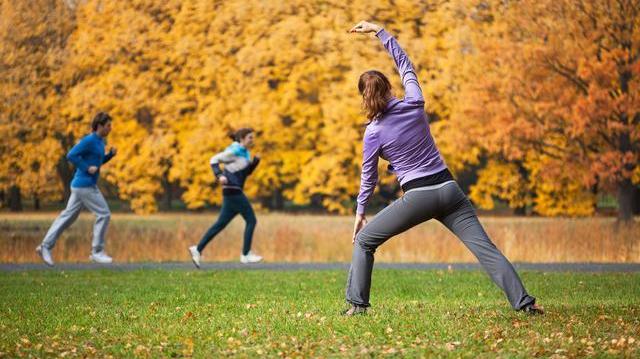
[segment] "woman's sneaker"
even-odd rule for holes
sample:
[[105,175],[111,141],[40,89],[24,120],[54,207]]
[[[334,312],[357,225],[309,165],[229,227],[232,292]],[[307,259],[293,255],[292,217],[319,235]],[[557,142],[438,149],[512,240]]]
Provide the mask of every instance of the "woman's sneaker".
[[351,307],[343,311],[342,314],[344,316],[351,316],[362,315],[366,314],[367,308],[367,307],[351,304]]
[[195,266],[199,269],[200,267],[200,263],[201,255],[198,249],[197,250],[197,246],[193,245],[195,246],[190,246],[188,249],[191,256],[193,262]]
[[530,315],[543,315],[544,313],[544,308],[534,303],[523,308],[522,311]]
[[260,256],[253,253],[254,252],[249,251],[246,255],[241,255],[240,258],[240,262],[244,264],[255,263],[262,261],[263,257]]
[[96,263],[105,264],[109,264],[113,261],[111,257],[107,255],[104,251],[99,251],[101,252],[92,253],[89,258],[92,261]]

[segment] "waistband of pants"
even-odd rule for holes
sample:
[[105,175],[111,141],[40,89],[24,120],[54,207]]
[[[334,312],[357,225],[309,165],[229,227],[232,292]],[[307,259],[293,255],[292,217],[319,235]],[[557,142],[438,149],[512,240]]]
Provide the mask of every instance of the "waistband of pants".
[[233,196],[243,194],[243,190],[238,187],[239,188],[229,187],[223,187],[223,192],[222,190],[223,196]]
[[405,192],[405,194],[411,192],[417,191],[432,190],[439,189],[449,184],[454,183],[455,183],[455,180],[450,180],[439,184],[427,186],[425,186],[413,188]]
[[402,185],[402,189],[405,193],[412,189],[416,188],[420,188],[437,185],[444,183],[448,181],[453,181],[454,179],[447,167],[445,169],[433,174],[413,179]]
[[87,186],[79,187],[75,187],[71,186],[70,189],[71,191],[78,190],[85,190],[98,189],[97,183],[96,185]]

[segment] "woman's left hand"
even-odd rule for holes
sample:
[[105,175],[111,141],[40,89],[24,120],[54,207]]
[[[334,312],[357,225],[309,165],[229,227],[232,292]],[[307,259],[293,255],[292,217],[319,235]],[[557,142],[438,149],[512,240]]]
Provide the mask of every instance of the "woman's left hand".
[[355,240],[358,233],[367,223],[367,221],[364,214],[356,214],[354,225],[354,229],[352,239],[352,243],[355,243]]
[[351,33],[370,33],[374,32],[376,33],[382,29],[380,26],[366,21],[361,21],[348,31]]

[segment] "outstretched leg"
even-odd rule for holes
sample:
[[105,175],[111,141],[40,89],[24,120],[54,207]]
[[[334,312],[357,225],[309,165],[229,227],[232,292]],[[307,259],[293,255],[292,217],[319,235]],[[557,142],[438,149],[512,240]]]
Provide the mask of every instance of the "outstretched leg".
[[442,196],[449,197],[448,203],[452,205],[443,215],[437,218],[464,243],[467,248],[474,254],[495,283],[504,291],[512,307],[518,311],[535,303],[535,297],[529,296],[513,266],[494,244],[487,235],[479,221],[473,206],[457,185],[452,187]]
[[65,229],[69,227],[78,217],[83,207],[82,203],[77,194],[75,189],[72,189],[66,208],[63,210],[53,223],[49,229],[43,240],[42,245],[46,249],[50,250],[54,247],[56,242]]
[[247,255],[251,249],[252,240],[254,231],[257,224],[257,220],[255,214],[251,205],[249,201],[246,196],[242,195],[242,199],[238,201],[239,207],[239,211],[241,215],[244,219],[246,223],[244,234],[244,237],[242,253],[243,255]]
[[89,187],[87,188],[82,188],[80,192],[79,192],[83,205],[95,214],[96,218],[93,229],[92,254],[104,252],[106,232],[110,221],[111,213],[107,203],[100,190],[96,187]]
[[237,212],[234,207],[230,201],[229,197],[225,196],[223,200],[223,203],[220,214],[217,220],[207,231],[203,236],[197,247],[198,252],[202,252],[208,243],[221,231],[226,227],[237,214]]
[[409,191],[404,196],[397,200],[377,214],[358,234],[353,249],[352,260],[347,282],[346,295],[346,300],[352,304],[363,307],[371,306],[369,302],[371,283],[371,277],[374,260],[374,253],[378,247],[390,238],[418,224],[433,218],[434,205],[437,201],[437,191]]

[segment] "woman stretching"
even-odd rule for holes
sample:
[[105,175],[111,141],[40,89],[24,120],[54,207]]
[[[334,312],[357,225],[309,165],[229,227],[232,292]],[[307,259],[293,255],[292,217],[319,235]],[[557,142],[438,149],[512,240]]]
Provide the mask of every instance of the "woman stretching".
[[[357,207],[352,241],[354,242],[352,261],[346,288],[346,299],[350,306],[343,314],[350,315],[365,313],[369,303],[372,271],[375,250],[388,239],[417,225],[434,218],[441,222],[458,237],[476,257],[495,283],[504,291],[512,307],[532,314],[543,314],[542,309],[535,304],[535,298],[528,294],[513,266],[494,245],[485,232],[476,215],[474,208],[451,175],[436,146],[430,132],[424,108],[424,98],[411,62],[396,40],[380,26],[362,21],[349,31],[357,33],[375,33],[394,60],[405,91],[405,96],[402,100],[392,97],[390,81],[379,71],[367,71],[360,76],[358,86],[369,123],[365,131],[360,191],[357,200]],[[366,206],[375,188],[378,178],[377,170],[379,156],[390,162],[390,168],[396,175],[404,192],[403,196],[384,209],[368,224],[364,215]]]
[[[246,179],[258,165],[260,159],[257,155],[251,160],[249,149],[254,145],[254,131],[250,128],[243,128],[229,134],[229,136],[234,142],[222,152],[215,155],[210,159],[210,164],[217,179],[222,184],[223,192],[223,202],[219,217],[216,223],[212,225],[202,238],[198,245],[189,247],[189,251],[196,267],[200,268],[201,253],[208,243],[231,222],[238,213],[243,217],[246,223],[242,253],[239,260],[243,263],[254,263],[262,261],[262,257],[251,252],[252,237],[257,221],[252,206],[243,192],[243,187]],[[220,168],[220,163],[224,164],[224,169]]]

